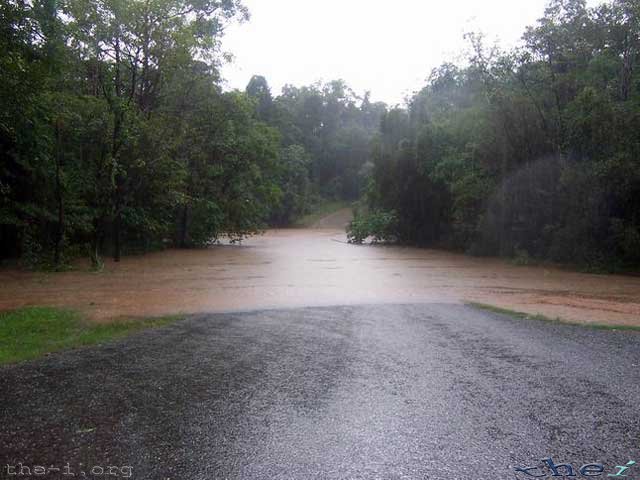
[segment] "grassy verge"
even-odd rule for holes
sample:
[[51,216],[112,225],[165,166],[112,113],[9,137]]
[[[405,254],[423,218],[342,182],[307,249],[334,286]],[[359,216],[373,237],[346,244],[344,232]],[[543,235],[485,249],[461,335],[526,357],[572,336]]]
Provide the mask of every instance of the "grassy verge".
[[7,312],[0,312],[0,364],[13,363],[36,358],[52,352],[96,344],[125,336],[145,329],[163,326],[178,320],[182,316],[171,316],[139,320],[121,321],[108,324],[91,324],[85,321],[80,314],[72,311],[45,307],[30,307]]
[[529,319],[551,323],[569,325],[601,330],[615,330],[636,331],[640,331],[640,326],[620,325],[616,325],[596,323],[584,323],[567,321],[558,317],[554,319],[540,314],[532,314],[516,311],[482,303],[470,302],[467,305],[483,310],[495,313],[506,315],[517,318]]
[[324,201],[317,206],[312,213],[306,215],[297,220],[293,225],[295,228],[303,228],[311,226],[323,218],[342,209],[350,207],[352,203],[345,201]]

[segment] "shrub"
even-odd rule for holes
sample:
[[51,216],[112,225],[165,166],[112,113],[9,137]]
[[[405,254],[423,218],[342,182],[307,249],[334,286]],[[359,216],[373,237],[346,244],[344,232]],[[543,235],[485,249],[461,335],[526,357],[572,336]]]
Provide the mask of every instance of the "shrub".
[[347,230],[347,234],[349,243],[361,244],[370,237],[372,243],[385,242],[393,242],[397,240],[397,217],[395,212],[379,211],[375,211],[367,214],[357,214],[355,218],[350,224]]

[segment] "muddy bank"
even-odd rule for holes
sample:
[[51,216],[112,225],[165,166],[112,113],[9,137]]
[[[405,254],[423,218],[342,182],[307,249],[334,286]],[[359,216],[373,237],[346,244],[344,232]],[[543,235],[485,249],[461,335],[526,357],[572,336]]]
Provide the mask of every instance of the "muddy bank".
[[236,246],[219,246],[204,250],[160,252],[142,256],[124,258],[120,265],[108,261],[102,273],[89,273],[87,269],[57,274],[32,273],[14,270],[0,270],[0,310],[30,305],[46,305],[70,307],[84,312],[97,321],[123,316],[139,316],[291,307],[387,303],[480,302],[530,313],[562,318],[570,321],[640,325],[640,278],[583,274],[551,268],[513,266],[502,260],[474,258],[446,252],[411,248],[376,246],[357,246],[346,244],[344,233],[337,230],[274,230]]

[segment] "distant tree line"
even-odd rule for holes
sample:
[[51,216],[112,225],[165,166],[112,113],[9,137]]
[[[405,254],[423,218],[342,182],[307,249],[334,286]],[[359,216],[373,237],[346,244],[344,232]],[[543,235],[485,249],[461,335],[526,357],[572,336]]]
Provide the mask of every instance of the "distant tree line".
[[484,46],[482,35],[468,35],[472,53],[466,66],[445,64],[433,71],[426,86],[410,98],[406,108],[394,108],[384,115],[372,148],[373,169],[369,177],[366,198],[370,208],[369,219],[360,217],[355,234],[356,241],[369,233],[363,225],[378,223],[384,237],[392,236],[406,243],[430,246],[444,246],[480,254],[514,256],[524,259],[546,259],[598,268],[616,269],[640,266],[640,24],[640,3],[636,0],[616,0],[588,9],[584,0],[552,0],[539,22],[525,31],[523,46],[506,52]]
[[281,183],[284,199],[272,213],[272,220],[278,225],[285,225],[306,212],[315,199],[321,198],[355,200],[361,196],[363,184],[371,167],[370,158],[371,141],[378,132],[381,120],[387,109],[386,103],[370,102],[370,93],[365,93],[364,97],[357,96],[344,81],[338,80],[299,88],[291,85],[286,85],[279,96],[274,99],[264,76],[254,76],[247,87],[247,94],[256,101],[258,119],[277,129],[281,136],[281,158],[284,170]]
[[70,257],[89,254],[97,266],[106,253],[119,260],[123,253],[147,250],[169,244],[180,247],[205,245],[225,235],[236,241],[271,224],[285,225],[306,212],[323,197],[357,198],[369,147],[386,107],[358,97],[341,81],[298,88],[287,86],[280,97],[273,98],[264,77],[255,77],[244,92],[222,90],[218,70],[225,56],[220,46],[224,30],[230,22],[247,20],[248,12],[238,0],[31,0],[0,1],[0,258],[19,258],[28,264],[61,267]]

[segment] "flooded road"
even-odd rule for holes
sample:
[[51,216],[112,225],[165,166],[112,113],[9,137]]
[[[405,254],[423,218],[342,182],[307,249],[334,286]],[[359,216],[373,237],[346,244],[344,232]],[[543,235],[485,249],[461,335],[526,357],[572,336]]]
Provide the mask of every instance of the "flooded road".
[[108,261],[103,272],[91,274],[84,265],[75,271],[56,274],[32,273],[14,270],[0,270],[0,310],[30,305],[62,306],[78,309],[99,322],[119,317],[154,316],[175,313],[217,312],[310,306],[409,303],[453,303],[478,302],[571,321],[640,325],[640,277],[594,275],[563,271],[555,268],[514,266],[503,260],[476,258],[441,251],[385,246],[357,246],[347,244],[344,232],[337,229],[271,230],[236,246],[218,246],[202,250],[181,251],[173,250],[126,258],[118,265]]

